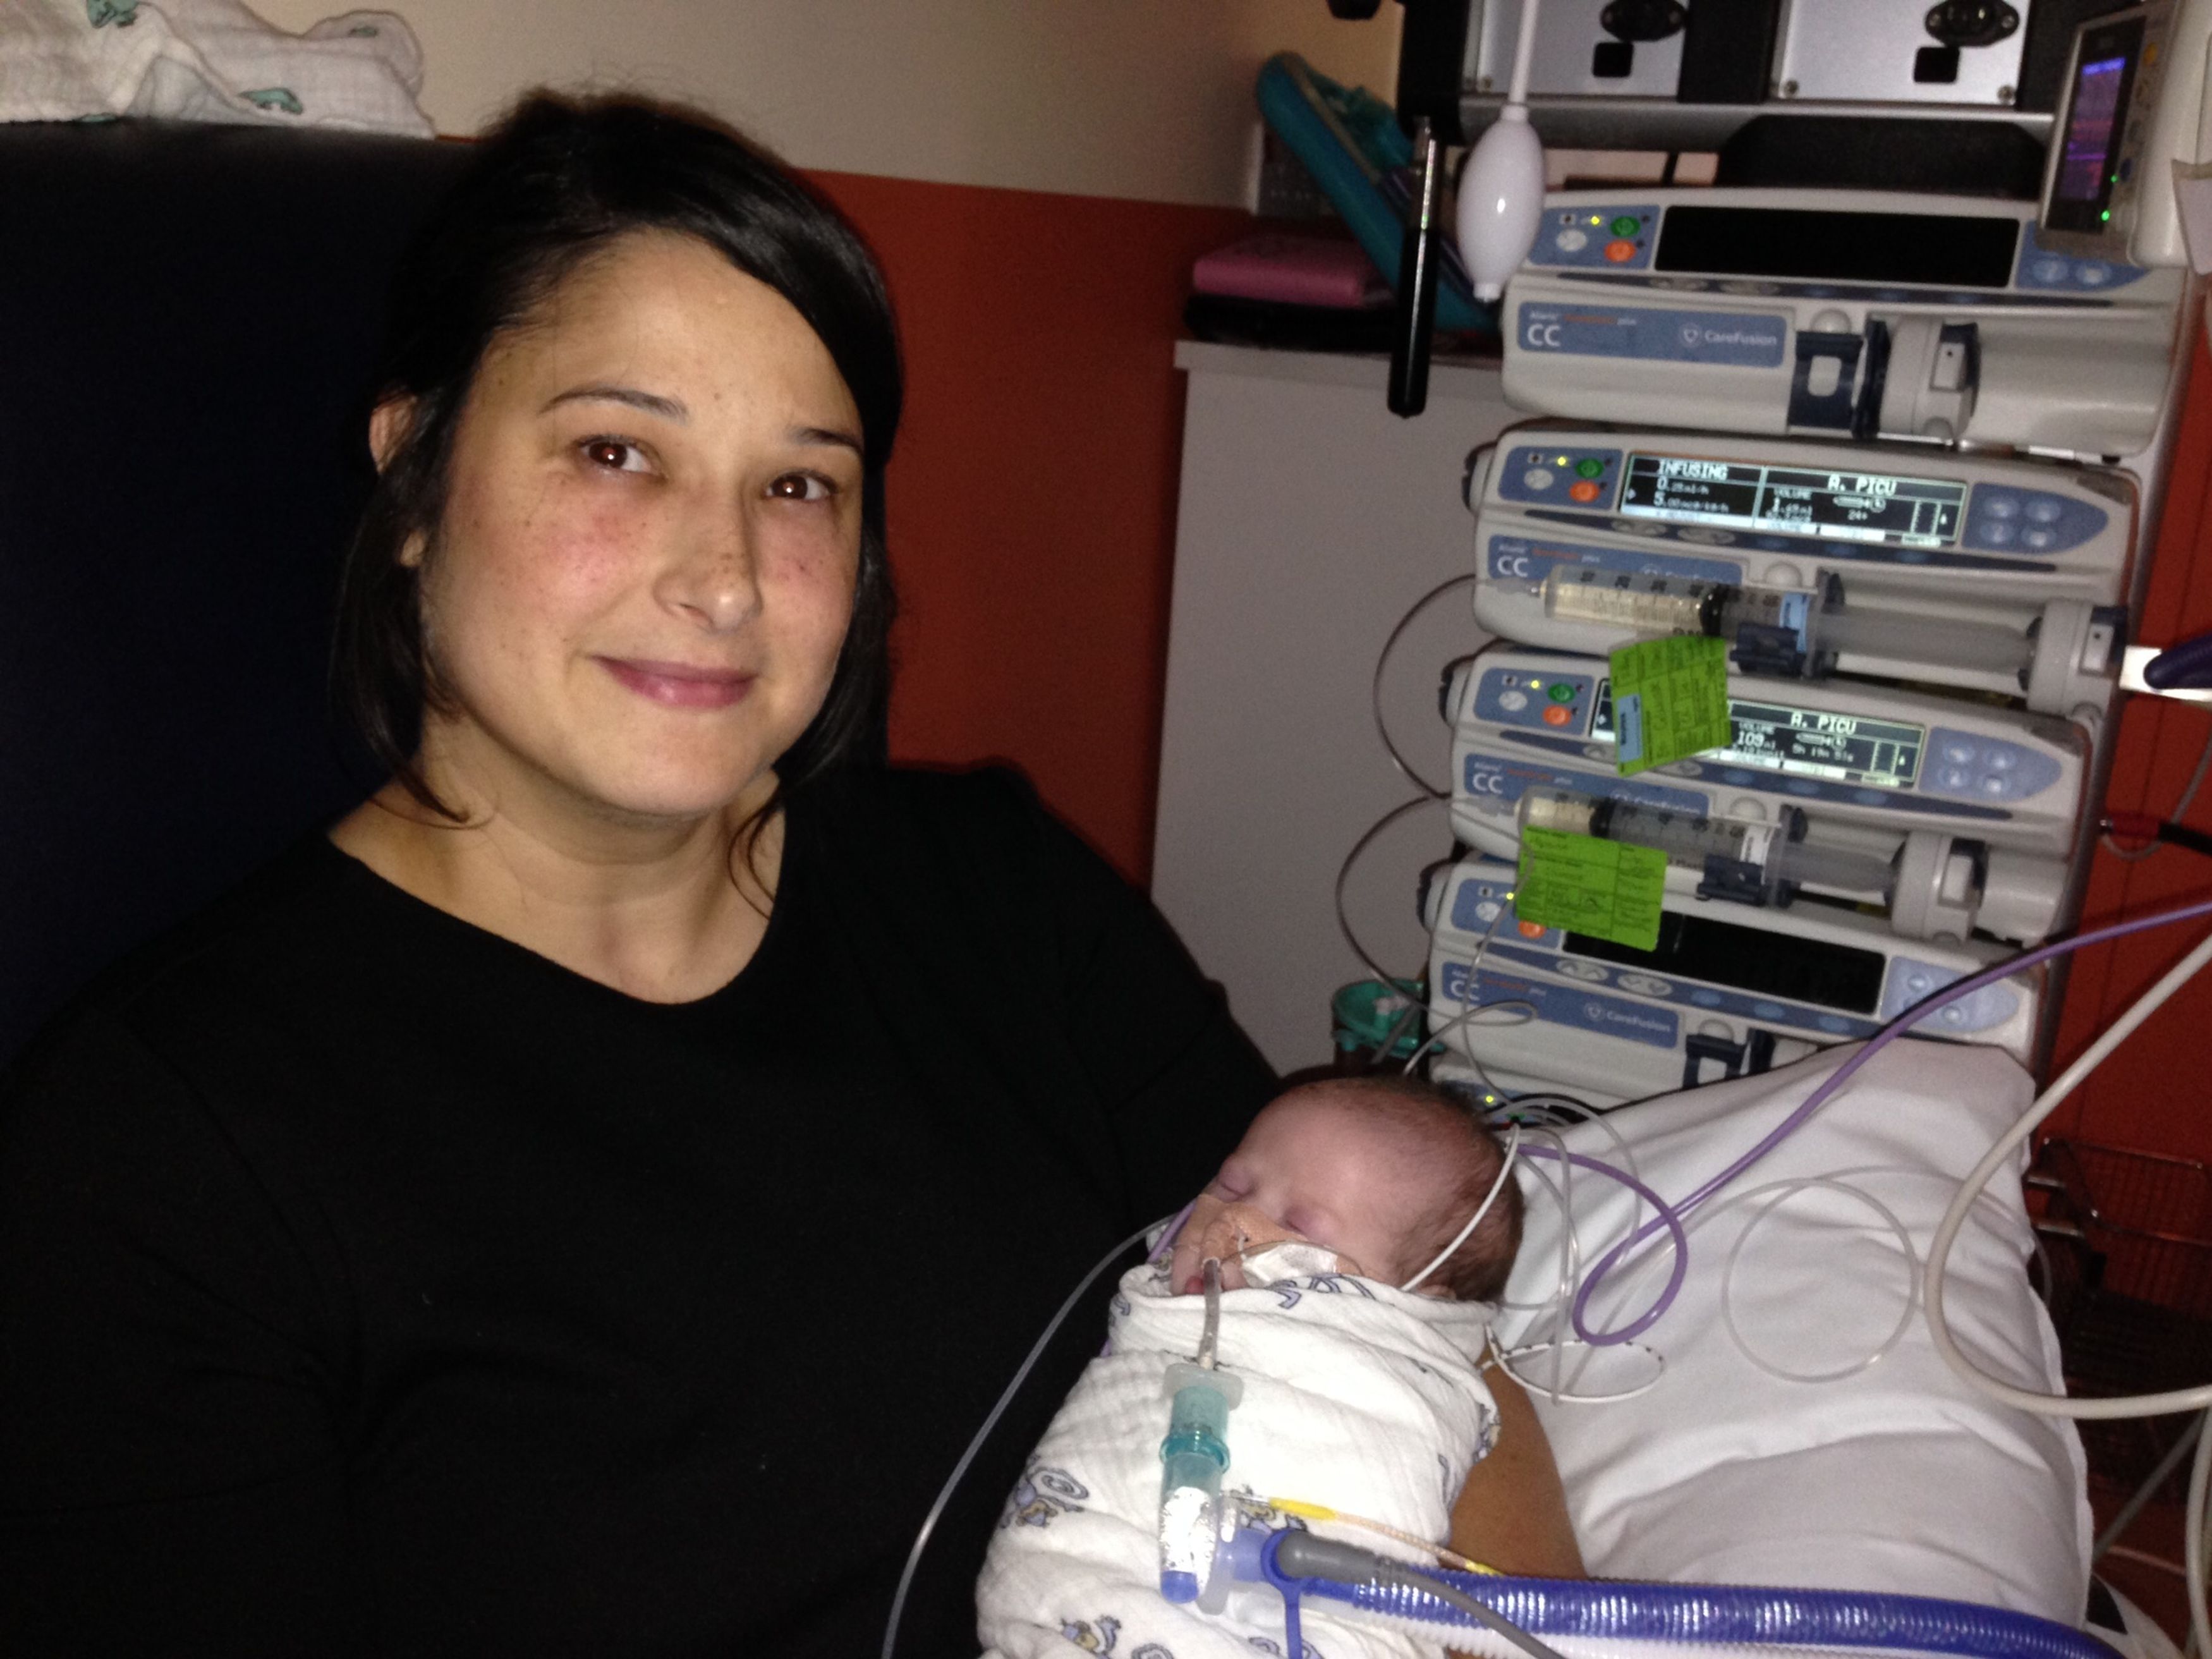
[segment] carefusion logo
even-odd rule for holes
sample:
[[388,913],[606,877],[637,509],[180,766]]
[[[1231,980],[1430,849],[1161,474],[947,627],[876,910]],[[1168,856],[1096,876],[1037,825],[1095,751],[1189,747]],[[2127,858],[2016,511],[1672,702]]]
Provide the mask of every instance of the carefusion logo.
[[1693,323],[1682,325],[1681,333],[1684,344],[1693,350],[1732,348],[1761,349],[1779,349],[1783,340],[1778,331],[1739,326],[1719,328]]
[[1581,1006],[1586,1028],[1644,1042],[1671,1045],[1674,1040],[1678,1024],[1675,1015],[1667,1012],[1644,1009],[1632,1005],[1588,998]]

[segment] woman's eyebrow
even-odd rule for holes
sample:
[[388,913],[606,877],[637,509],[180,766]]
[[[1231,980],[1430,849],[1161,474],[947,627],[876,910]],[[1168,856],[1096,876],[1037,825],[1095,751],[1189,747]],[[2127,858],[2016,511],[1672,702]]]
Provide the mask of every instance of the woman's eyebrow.
[[682,401],[638,389],[610,383],[592,383],[560,392],[547,401],[541,410],[541,414],[566,403],[578,401],[609,401],[628,405],[679,423],[689,423],[689,409]]
[[857,455],[865,455],[861,441],[857,435],[840,429],[802,426],[790,428],[789,434],[793,441],[803,445],[842,447],[851,450]]

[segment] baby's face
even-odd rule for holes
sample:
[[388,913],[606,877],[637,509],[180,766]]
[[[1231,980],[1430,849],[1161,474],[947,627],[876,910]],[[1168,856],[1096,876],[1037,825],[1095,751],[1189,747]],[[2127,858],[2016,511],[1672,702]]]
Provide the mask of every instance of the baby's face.
[[1332,1099],[1329,1084],[1318,1084],[1290,1091],[1264,1109],[1195,1203],[1174,1248],[1170,1282],[1182,1293],[1202,1290],[1201,1263],[1209,1257],[1221,1261],[1223,1287],[1234,1290],[1245,1283],[1237,1259],[1241,1250],[1285,1241],[1311,1242],[1330,1249],[1344,1271],[1388,1279],[1401,1266],[1407,1217],[1420,1212],[1422,1194],[1407,1191],[1403,1150],[1389,1144],[1389,1127]]

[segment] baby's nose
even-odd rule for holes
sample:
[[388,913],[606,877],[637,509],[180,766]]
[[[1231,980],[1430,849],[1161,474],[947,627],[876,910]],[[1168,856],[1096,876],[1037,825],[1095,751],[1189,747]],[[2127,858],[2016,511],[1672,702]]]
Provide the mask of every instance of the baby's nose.
[[1201,1238],[1200,1260],[1213,1258],[1222,1261],[1224,1289],[1241,1288],[1245,1283],[1238,1257],[1244,1252],[1285,1242],[1306,1242],[1304,1236],[1287,1227],[1257,1206],[1239,1201],[1225,1206],[1209,1223]]

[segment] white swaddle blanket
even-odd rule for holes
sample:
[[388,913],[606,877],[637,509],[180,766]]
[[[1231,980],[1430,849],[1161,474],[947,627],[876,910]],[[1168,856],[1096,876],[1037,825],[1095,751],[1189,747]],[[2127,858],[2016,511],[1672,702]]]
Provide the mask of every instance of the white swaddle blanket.
[[[1226,1432],[1231,1458],[1223,1488],[1322,1504],[1438,1541],[1448,1536],[1449,1510],[1469,1468],[1489,1449],[1496,1421],[1493,1401],[1476,1367],[1493,1309],[1401,1292],[1360,1278],[1310,1272],[1222,1296],[1218,1362],[1244,1384]],[[1124,1276],[1110,1306],[1109,1354],[1091,1364],[1036,1448],[1000,1522],[978,1583],[979,1638],[992,1655],[1008,1659],[1088,1653],[1118,1659],[1191,1659],[1281,1651],[1281,1601],[1267,1590],[1237,1596],[1219,1617],[1165,1601],[1159,1594],[1157,1534],[1168,1364],[1194,1354],[1204,1321],[1204,1297],[1170,1295],[1165,1267],[1139,1267]],[[1316,1601],[1304,1613],[1307,1653],[1320,1659],[1439,1654],[1442,1646],[1341,1618]],[[1359,1541],[1402,1554],[1389,1540],[1365,1534]]]

